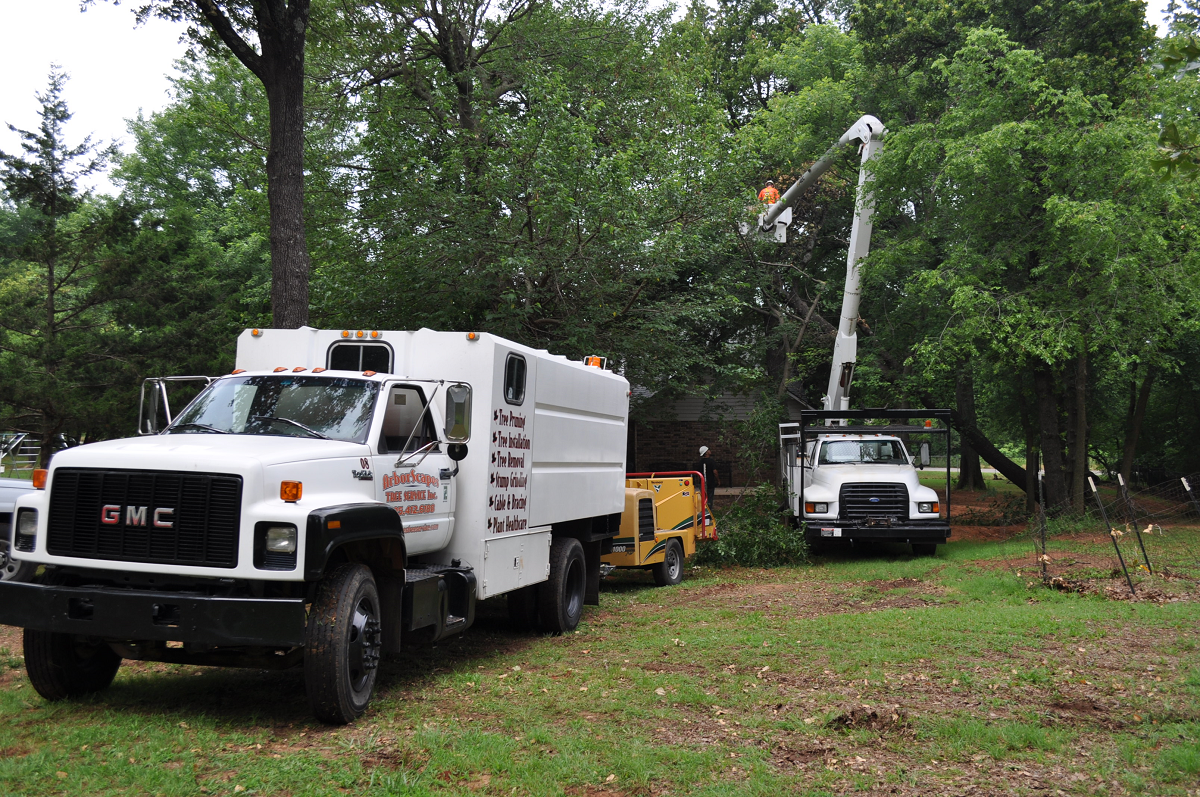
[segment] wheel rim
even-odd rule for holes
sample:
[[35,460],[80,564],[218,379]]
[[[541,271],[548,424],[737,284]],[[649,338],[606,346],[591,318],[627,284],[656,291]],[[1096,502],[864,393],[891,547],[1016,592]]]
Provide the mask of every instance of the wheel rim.
[[369,689],[371,679],[379,663],[381,648],[381,628],[378,618],[378,613],[373,601],[367,596],[363,596],[358,602],[353,612],[349,631],[347,664],[350,685],[356,693]]
[[566,583],[567,593],[566,609],[569,617],[575,617],[582,614],[584,594],[584,578],[582,562],[574,561],[568,571]]
[[672,582],[679,577],[682,567],[677,549],[673,546],[668,546],[666,553],[667,573]]

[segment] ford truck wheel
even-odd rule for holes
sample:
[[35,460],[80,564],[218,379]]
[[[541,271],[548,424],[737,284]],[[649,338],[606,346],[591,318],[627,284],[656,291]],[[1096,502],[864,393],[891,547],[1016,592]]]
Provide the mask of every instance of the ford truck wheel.
[[585,596],[586,576],[585,560],[582,546],[577,539],[561,537],[553,539],[550,552],[550,573],[548,581],[539,586],[539,603],[541,626],[544,631],[559,634],[574,630],[582,617]]
[[370,701],[376,681],[382,646],[380,603],[377,586],[369,568],[358,563],[338,566],[319,583],[308,621],[304,661],[306,688],[312,711],[319,720],[332,724],[347,724],[362,714]]
[[26,668],[32,686],[45,700],[54,701],[77,697],[103,690],[111,684],[120,666],[121,658],[104,642],[90,642],[70,634],[25,629],[23,639]]
[[664,561],[651,567],[656,585],[661,586],[676,585],[682,581],[684,565],[684,554],[682,546],[677,538],[669,538],[664,553]]

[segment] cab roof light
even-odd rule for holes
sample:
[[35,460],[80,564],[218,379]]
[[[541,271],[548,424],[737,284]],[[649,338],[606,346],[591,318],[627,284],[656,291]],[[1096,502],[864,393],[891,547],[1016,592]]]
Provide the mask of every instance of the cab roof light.
[[312,369],[312,373],[321,373],[328,369],[321,367],[317,367]]
[[240,374],[245,372],[246,369],[239,369],[232,370],[231,374],[234,375]]
[[288,370],[287,367],[281,366],[273,369],[273,372],[276,373],[283,372]]
[[370,337],[374,339],[380,337],[380,333],[376,330],[372,330],[370,333]]
[[361,375],[369,377],[374,376],[378,373],[377,372],[373,370],[367,370],[361,373],[363,374]]
[[351,333],[347,330],[343,330],[341,334],[342,339],[343,338],[349,338]]
[[44,490],[47,484],[48,470],[46,469],[35,469],[32,473],[32,483],[34,488],[38,490]]
[[292,369],[293,374],[294,373],[298,373],[303,372],[307,370],[305,367],[296,367]]
[[365,335],[364,334],[363,330],[359,330],[355,333],[357,338],[361,338]]
[[252,328],[251,333],[253,337],[261,337],[262,333],[262,330],[258,329],[253,329]]
[[302,495],[302,482],[296,481],[282,481],[280,489],[280,499],[286,502],[293,503],[300,501]]

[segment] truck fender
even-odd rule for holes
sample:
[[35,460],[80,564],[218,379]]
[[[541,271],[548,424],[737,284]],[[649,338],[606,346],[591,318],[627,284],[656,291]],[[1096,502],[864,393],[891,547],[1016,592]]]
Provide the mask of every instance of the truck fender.
[[321,579],[331,555],[339,548],[349,543],[368,540],[388,540],[400,546],[402,554],[401,561],[407,562],[403,528],[401,519],[394,509],[382,503],[335,505],[314,510],[308,514],[306,533],[306,549],[304,575],[305,581],[317,581]]

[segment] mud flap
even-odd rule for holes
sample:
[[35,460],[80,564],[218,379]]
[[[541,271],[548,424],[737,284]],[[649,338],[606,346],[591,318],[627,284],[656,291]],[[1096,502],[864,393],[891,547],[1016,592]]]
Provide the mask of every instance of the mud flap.
[[[589,605],[599,606],[599,592],[601,561],[601,548],[604,540],[595,540],[582,543],[585,557],[586,577],[584,604]],[[611,537],[607,540],[611,546]]]

